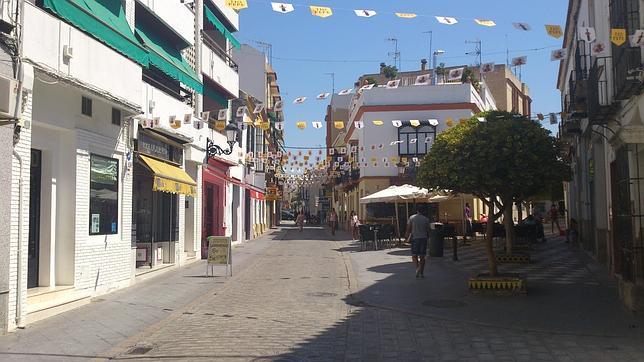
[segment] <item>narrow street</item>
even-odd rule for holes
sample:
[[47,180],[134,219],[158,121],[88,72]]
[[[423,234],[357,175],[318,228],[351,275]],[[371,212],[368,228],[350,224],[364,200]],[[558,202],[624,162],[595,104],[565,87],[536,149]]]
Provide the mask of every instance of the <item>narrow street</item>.
[[[644,347],[638,325],[631,333],[623,336],[617,327],[603,335],[575,331],[575,327],[601,331],[602,318],[578,322],[579,326],[568,325],[557,330],[536,329],[534,318],[523,318],[515,327],[503,325],[508,320],[500,309],[522,310],[526,315],[543,313],[531,298],[543,303],[539,296],[500,298],[496,308],[489,298],[477,300],[484,305],[479,311],[457,313],[455,308],[441,316],[440,309],[430,308],[422,302],[432,297],[445,303],[456,300],[457,290],[436,290],[436,285],[460,285],[451,274],[455,268],[446,258],[431,260],[426,280],[413,279],[405,249],[362,251],[341,231],[334,237],[320,227],[307,228],[302,232],[288,226],[234,249],[235,276],[204,278],[205,265],[201,262],[174,270],[121,291],[94,300],[88,305],[32,325],[0,339],[0,360],[42,361],[97,360],[204,360],[261,361],[399,360],[408,361],[446,360],[497,361],[644,361]],[[617,322],[622,311],[602,309]],[[462,305],[478,303],[476,298],[460,296]],[[584,308],[584,300],[567,300]],[[475,313],[484,313],[488,316],[479,320]],[[445,293],[451,294],[454,299],[442,299]],[[368,275],[375,272],[380,273],[379,279]],[[603,288],[590,284],[587,288]]]

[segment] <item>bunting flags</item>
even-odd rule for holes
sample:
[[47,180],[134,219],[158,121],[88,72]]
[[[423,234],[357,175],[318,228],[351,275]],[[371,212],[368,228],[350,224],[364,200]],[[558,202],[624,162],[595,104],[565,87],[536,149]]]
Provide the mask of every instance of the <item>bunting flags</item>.
[[181,120],[176,117],[175,115],[171,115],[169,118],[169,123],[172,129],[177,129],[181,127]]
[[275,128],[276,130],[280,130],[280,131],[284,129],[284,122],[276,122],[275,124]]
[[192,114],[190,113],[186,114],[184,114],[183,123],[184,124],[191,124],[192,120]]
[[264,105],[259,104],[257,105],[256,105],[254,110],[253,111],[254,114],[260,114],[264,109]]
[[304,121],[298,121],[296,124],[297,128],[301,130],[302,130],[306,128],[306,122]]
[[514,66],[521,66],[527,64],[527,56],[522,56],[518,57],[512,58],[511,65]]
[[592,27],[579,27],[578,30],[578,37],[579,39],[588,43],[595,41],[596,37],[595,29]]
[[394,89],[399,87],[401,80],[399,79],[395,79],[397,80],[391,80],[387,82],[385,87],[388,89]]
[[636,30],[635,30],[634,34],[629,38],[629,42],[632,48],[633,47],[644,46],[644,30],[640,29]]
[[334,121],[334,127],[337,129],[344,129],[344,122],[342,121]]
[[462,78],[464,70],[464,67],[459,68],[451,69],[448,74],[448,81],[460,81]]
[[452,17],[438,16],[434,17],[436,18],[439,23],[447,25],[453,25],[459,22],[454,18]]
[[560,25],[545,25],[546,31],[548,35],[557,39],[563,36],[563,31]]
[[[239,106],[241,107],[237,108],[236,115],[237,118],[243,117],[246,111],[247,111],[247,107],[245,106]],[[218,116],[218,120],[222,120],[222,110],[220,110]],[[227,119],[226,118],[225,115],[225,111],[224,114],[223,120]]]
[[237,11],[244,9],[248,7],[247,0],[226,0],[225,5]]
[[353,90],[354,89],[343,89],[345,90],[341,90],[338,94],[339,95],[346,95],[350,94]]
[[551,53],[551,61],[557,61],[562,59],[566,57],[567,51],[567,49],[563,48],[561,49],[553,50]]
[[420,121],[416,119],[413,119],[409,121],[411,126],[416,127],[420,126]]
[[275,112],[279,112],[283,110],[283,101],[279,100],[280,101],[276,101],[273,107],[273,108]]
[[426,75],[421,75],[417,76],[414,84],[415,86],[428,85],[430,80],[430,78],[429,74],[424,74]]
[[311,123],[313,128],[318,129],[322,128],[322,122],[316,121],[315,121]]
[[376,11],[372,10],[356,9],[358,10],[354,10],[355,14],[359,17],[365,17],[367,18],[375,16],[377,14]]
[[312,15],[315,16],[319,17],[324,18],[331,16],[333,14],[332,9],[328,7],[316,6],[309,6]]
[[214,128],[218,131],[222,131],[225,129],[226,125],[226,121],[224,120],[217,120],[216,122],[215,120]]
[[372,123],[376,126],[381,126],[385,123],[381,120],[373,120]]
[[413,13],[404,13],[396,12],[395,15],[400,18],[410,19],[413,18],[417,17],[417,14]]
[[203,120],[207,122],[209,120],[210,116],[210,111],[203,111],[202,113],[201,111],[200,118]]
[[300,97],[296,98],[293,102],[293,104],[301,104],[305,102],[307,98],[308,97]]
[[481,67],[481,72],[484,74],[488,73],[493,72],[495,67],[495,63],[493,62],[489,62],[491,63],[484,63]]
[[514,22],[513,25],[516,29],[524,31],[529,31],[531,30],[531,26],[527,23],[519,22]]
[[354,125],[356,129],[360,129],[364,128],[364,122],[362,121],[354,121]]
[[317,101],[318,100],[323,100],[329,97],[330,95],[330,93],[321,93],[316,96]]
[[203,128],[204,122],[200,120],[195,120],[193,123],[193,127],[198,130],[201,130]]
[[475,22],[480,25],[488,27],[492,27],[496,26],[496,24],[493,20],[485,19],[474,19]]
[[401,127],[402,126],[402,122],[399,120],[393,120],[391,121],[393,126],[397,128]]
[[283,13],[289,13],[294,11],[294,7],[292,4],[286,3],[278,3],[272,2],[271,4],[273,11]]
[[363,92],[365,90],[369,90],[373,88],[374,88],[375,84],[371,83],[373,84],[367,84],[362,86],[359,90],[359,92]]
[[611,29],[611,33],[610,38],[611,42],[617,46],[620,46],[626,42],[626,29]]

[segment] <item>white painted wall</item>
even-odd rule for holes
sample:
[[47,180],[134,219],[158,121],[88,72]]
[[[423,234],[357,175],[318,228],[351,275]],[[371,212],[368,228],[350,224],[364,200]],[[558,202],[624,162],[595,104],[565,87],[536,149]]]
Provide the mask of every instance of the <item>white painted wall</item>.
[[[25,57],[48,68],[55,70],[136,104],[140,100],[142,71],[140,66],[109,47],[53,16],[36,7],[32,4],[25,2],[25,18],[24,51]],[[62,53],[64,45],[70,45],[73,49],[73,58],[64,61]]]
[[[225,5],[225,0],[210,0],[227,19],[234,27],[235,31],[239,30],[239,16],[238,12],[229,7]],[[203,0],[208,2],[209,0]]]
[[202,61],[202,72],[229,92],[234,95],[238,95],[239,91],[239,74],[205,44],[201,46],[202,51],[201,55]]
[[190,44],[194,44],[194,15],[190,9],[186,5],[181,3],[180,0],[137,0],[153,11],[161,19]]
[[[365,167],[361,166],[361,177],[370,176],[398,176],[396,162],[390,162],[390,167],[385,167],[383,163],[383,158],[399,157],[397,145],[391,146],[390,142],[398,140],[398,129],[392,125],[391,120],[405,120],[416,119],[420,120],[435,119],[439,120],[439,124],[437,127],[437,135],[448,127],[445,123],[446,118],[452,118],[456,123],[461,118],[470,118],[473,114],[472,110],[462,109],[457,109],[453,110],[419,111],[391,112],[364,112],[361,118],[365,125],[363,129],[357,129],[352,132],[357,135],[352,136],[353,140],[357,137],[360,146],[365,146],[365,151],[360,153],[360,158],[365,157],[367,162],[369,162],[369,167]],[[381,120],[385,123],[381,126],[373,125],[373,120]],[[376,158],[379,167],[372,167],[371,157]],[[381,143],[385,146],[381,149],[376,147],[375,151],[371,149],[371,145],[378,145]],[[417,140],[421,143],[425,140]]]
[[[243,44],[240,49],[233,49],[233,59],[237,64],[239,68],[239,88],[248,94],[264,102],[266,98],[266,58],[264,54],[248,45]],[[205,69],[206,63],[203,64]]]

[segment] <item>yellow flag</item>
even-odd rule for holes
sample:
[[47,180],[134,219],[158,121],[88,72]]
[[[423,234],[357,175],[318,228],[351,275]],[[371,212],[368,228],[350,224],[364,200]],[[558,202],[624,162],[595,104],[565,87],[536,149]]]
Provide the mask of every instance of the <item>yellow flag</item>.
[[381,126],[385,123],[381,120],[373,120],[373,124],[377,126]]
[[310,6],[310,11],[313,16],[317,16],[323,18],[331,16],[333,13],[331,8],[327,7],[314,6]]
[[563,32],[561,26],[559,25],[545,25],[546,30],[548,35],[558,39],[559,38],[563,36]]
[[620,46],[625,43],[626,39],[626,30],[624,29],[611,29],[611,34],[610,39],[612,43],[618,46]]
[[238,10],[243,9],[248,7],[247,0],[226,0],[226,6],[238,11]]
[[414,127],[416,127],[420,126],[420,121],[418,120],[410,120],[410,125]]
[[263,122],[258,126],[263,130],[269,130],[270,128],[270,122],[266,121],[267,122]]
[[496,26],[496,24],[493,20],[481,19],[475,19],[474,21],[478,24],[484,26],[491,27]]
[[221,131],[225,129],[226,125],[226,121],[221,121],[217,120],[219,121],[215,121],[215,128],[217,131]]
[[344,129],[344,122],[342,121],[334,121],[334,127],[337,129]]
[[306,122],[304,121],[300,121],[296,123],[297,128],[301,129],[301,130],[306,128]]
[[396,12],[395,14],[397,17],[410,19],[412,18],[414,18],[418,15],[414,13],[400,13]]
[[450,117],[446,119],[446,124],[448,127],[452,127],[454,123],[453,119]]

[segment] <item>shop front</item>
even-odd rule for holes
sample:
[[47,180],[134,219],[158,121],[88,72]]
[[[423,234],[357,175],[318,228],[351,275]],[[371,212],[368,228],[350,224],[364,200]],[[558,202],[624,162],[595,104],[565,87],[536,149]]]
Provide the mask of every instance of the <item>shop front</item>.
[[236,165],[232,162],[221,159],[210,158],[205,166],[203,170],[203,189],[202,234],[201,253],[203,258],[207,257],[208,244],[207,241],[208,236],[223,236],[227,235],[228,225],[226,221],[228,218],[226,212],[228,203],[232,202],[232,195],[228,197],[229,192],[228,188],[229,184],[234,184],[236,180],[229,177],[228,172],[229,167]]
[[183,207],[187,197],[194,198],[197,191],[196,182],[183,170],[184,159],[182,142],[178,140],[147,129],[141,129],[135,144],[132,202],[133,206],[132,219],[132,242],[136,250],[136,266],[137,270],[153,269],[160,266],[176,263],[180,234],[185,218]]

